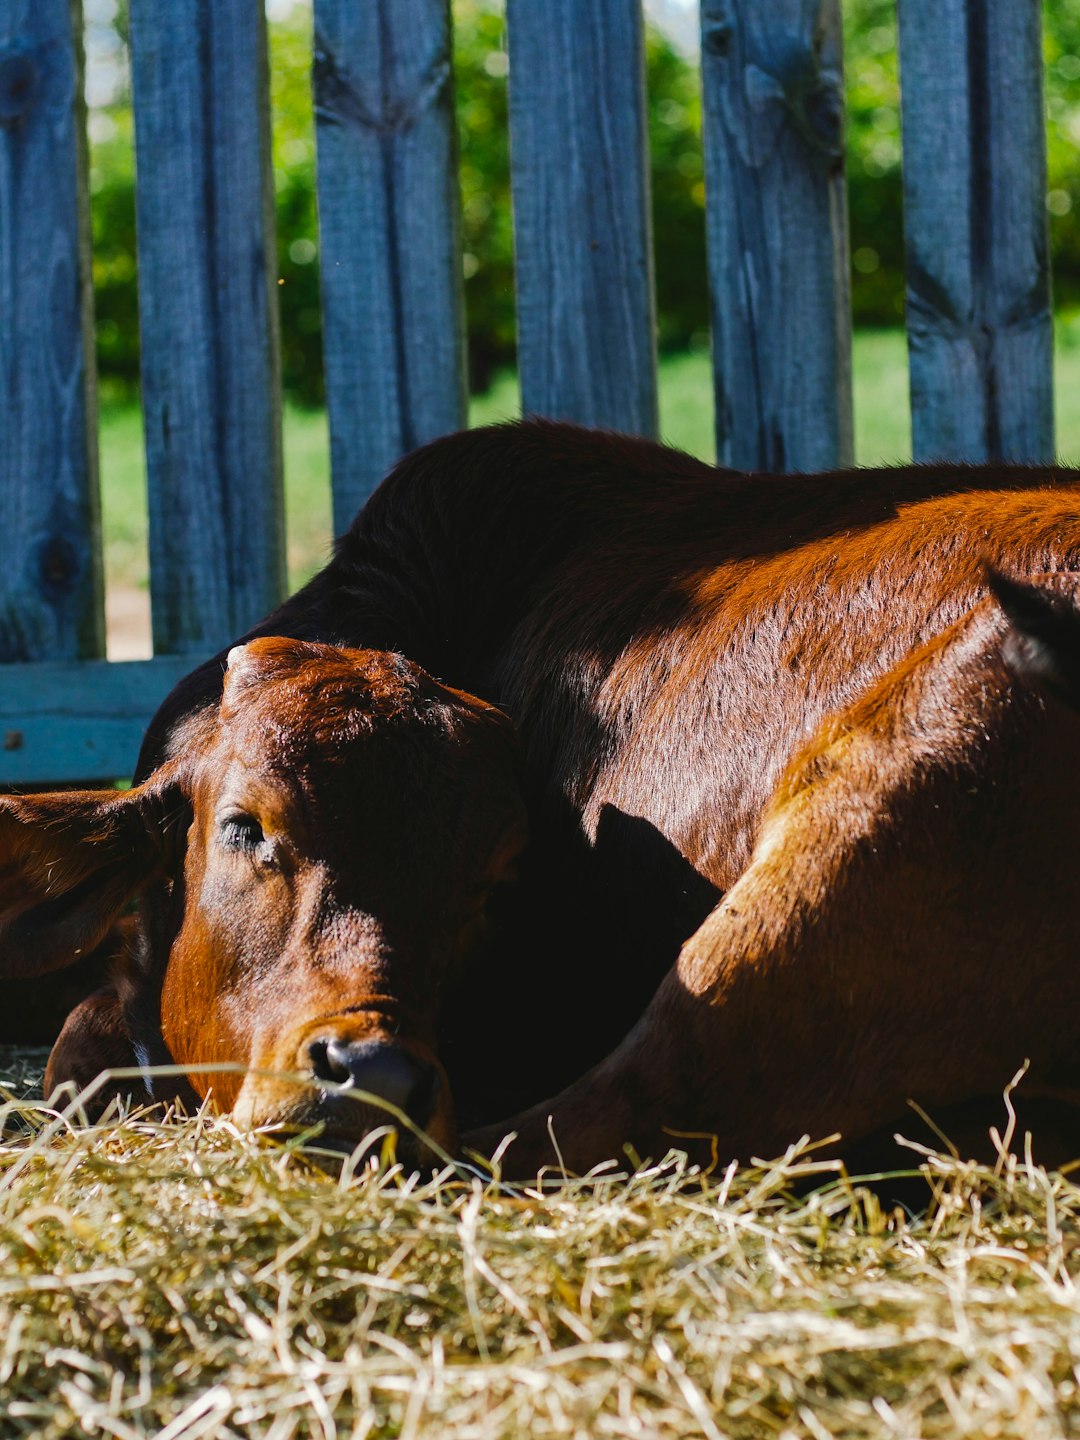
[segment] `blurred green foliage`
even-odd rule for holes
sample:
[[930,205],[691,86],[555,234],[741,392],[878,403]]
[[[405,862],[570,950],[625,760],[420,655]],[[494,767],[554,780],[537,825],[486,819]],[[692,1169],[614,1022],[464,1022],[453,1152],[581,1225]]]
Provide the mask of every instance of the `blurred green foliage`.
[[322,331],[319,287],[317,213],[315,190],[315,143],[310,76],[312,41],[310,11],[299,6],[285,19],[270,24],[271,101],[273,121],[272,156],[275,189],[283,383],[288,394],[303,404],[317,404],[323,400]]
[[[514,356],[513,253],[503,9],[498,0],[454,0],[457,106],[459,126],[463,258],[472,389],[481,391]],[[849,183],[854,319],[858,325],[895,325],[903,310],[903,241],[895,0],[844,0]],[[665,354],[706,344],[707,315],[701,110],[696,66],[654,30],[646,42],[659,345]],[[313,126],[309,77],[311,15],[299,4],[271,24],[273,133],[284,376],[287,392],[304,404],[322,400],[322,376]],[[128,95],[122,85],[108,103],[94,106],[91,123],[91,181],[100,372],[106,393],[131,393],[137,382],[138,353],[132,128]],[[1075,0],[1044,0],[1049,179],[1048,198],[1056,299],[1059,305],[1080,304],[1080,4]],[[111,23],[119,42],[126,41],[125,4],[120,4]]]
[[903,314],[903,264],[902,193],[897,42],[895,0],[848,0],[844,7],[845,79],[849,220],[852,261],[852,302],[856,325],[886,326],[900,324]]
[[[896,15],[896,0],[844,0],[845,38],[845,69],[848,141],[847,162],[854,318],[856,325],[898,324],[903,314],[903,222]],[[1055,303],[1063,309],[1080,305],[1080,4],[1075,0],[1045,0],[1042,6],[1045,68],[1044,84],[1047,118],[1048,206]]]
[[1046,64],[1045,96],[1048,119],[1048,205],[1056,303],[1064,309],[1080,305],[1080,5],[1074,0],[1044,0],[1044,53]]
[[[470,376],[472,390],[484,391],[495,371],[513,362],[515,339],[512,214],[510,191],[505,38],[501,8],[486,0],[455,0],[455,68],[461,175],[463,264],[468,323]],[[650,30],[647,41],[650,147],[659,342],[662,351],[685,349],[695,339],[707,344],[707,320],[703,165],[700,136],[701,111],[697,71],[656,30]]]

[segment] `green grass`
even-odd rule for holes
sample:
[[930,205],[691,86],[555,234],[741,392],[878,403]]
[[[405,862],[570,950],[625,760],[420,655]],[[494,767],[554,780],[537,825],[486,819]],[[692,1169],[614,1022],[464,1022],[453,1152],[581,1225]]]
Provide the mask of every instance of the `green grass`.
[[1055,390],[1057,443],[1059,456],[1066,463],[1080,466],[1080,311],[1065,317],[1060,317],[1055,328]]
[[285,405],[283,421],[287,552],[290,586],[296,588],[329,559],[332,541],[331,495],[329,473],[329,436],[326,412]]
[[[866,330],[855,333],[853,351],[853,388],[856,464],[904,463],[912,459],[906,344],[903,330]],[[708,353],[699,352],[663,358],[659,372],[661,432],[663,440],[711,461],[715,459],[711,374]],[[1055,375],[1058,451],[1064,463],[1080,464],[1080,315],[1058,317],[1055,336]],[[482,424],[519,415],[520,405],[516,374],[502,374],[487,394],[473,399],[470,415],[472,424]]]
[[[867,330],[855,333],[853,351],[853,378],[856,464],[904,463],[912,459],[906,344],[903,330]],[[715,459],[711,376],[708,354],[700,352],[667,357],[661,361],[659,373],[661,435],[665,441],[709,460]],[[1080,465],[1080,313],[1058,318],[1055,329],[1055,376],[1058,452],[1063,462]],[[521,412],[516,376],[511,373],[501,375],[488,393],[473,399],[469,420],[475,425],[515,416]]]
[[[107,574],[114,585],[129,587],[146,587],[145,471],[143,462],[141,417],[137,406],[103,406],[101,421],[101,460]],[[906,349],[902,330],[858,332],[854,342],[855,461],[862,465],[903,462],[911,458]],[[285,476],[290,585],[297,586],[326,560],[331,537],[327,422],[325,414],[288,405],[284,417]],[[666,357],[660,364],[661,434],[666,441],[710,460],[715,456],[709,357],[703,352]],[[1080,464],[1080,315],[1059,318],[1056,326],[1055,371],[1059,455],[1068,463]],[[503,373],[486,394],[473,398],[469,421],[475,425],[513,417],[521,412],[516,374]]]
[[100,451],[102,518],[105,546],[106,573],[110,580],[127,585],[146,584],[147,561],[146,554],[146,487],[142,415],[139,406],[110,404],[102,406],[100,417]]

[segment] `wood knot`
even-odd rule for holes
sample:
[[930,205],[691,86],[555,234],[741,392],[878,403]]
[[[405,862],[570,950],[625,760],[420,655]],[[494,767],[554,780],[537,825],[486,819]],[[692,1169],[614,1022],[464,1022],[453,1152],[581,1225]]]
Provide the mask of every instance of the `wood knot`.
[[703,25],[702,32],[702,47],[707,54],[721,58],[726,57],[731,49],[733,37],[733,27],[729,21],[713,21]]
[[406,133],[416,124],[427,110],[448,97],[451,71],[448,55],[442,51],[434,55],[426,66],[417,68],[411,80],[396,94],[367,95],[366,89],[338,60],[320,33],[316,31],[313,57],[312,80],[317,122],[363,128],[386,142]]
[[55,535],[41,547],[38,559],[38,569],[43,591],[48,596],[55,597],[72,592],[78,584],[82,571],[79,552],[71,540],[62,535]]
[[807,87],[802,96],[803,133],[808,140],[819,152],[831,157],[838,157],[843,155],[843,104],[842,91],[838,76],[822,70],[816,78],[816,82]]
[[755,123],[750,129],[746,144],[752,163],[759,165],[771,151],[780,131],[785,128],[799,135],[810,150],[827,161],[830,167],[843,160],[843,98],[839,74],[834,70],[819,66],[817,54],[810,50],[792,52],[775,72],[751,62],[744,66],[744,91]]
[[42,77],[40,69],[33,56],[25,51],[15,50],[0,55],[0,124],[11,124],[24,116],[33,107],[42,89]]

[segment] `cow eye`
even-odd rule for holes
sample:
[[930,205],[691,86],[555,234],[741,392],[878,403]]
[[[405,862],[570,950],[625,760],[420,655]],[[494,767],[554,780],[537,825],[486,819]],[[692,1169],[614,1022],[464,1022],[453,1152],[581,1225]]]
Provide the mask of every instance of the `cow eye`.
[[219,822],[219,836],[226,848],[250,852],[256,851],[265,842],[265,835],[259,822],[252,816],[240,813],[224,816]]

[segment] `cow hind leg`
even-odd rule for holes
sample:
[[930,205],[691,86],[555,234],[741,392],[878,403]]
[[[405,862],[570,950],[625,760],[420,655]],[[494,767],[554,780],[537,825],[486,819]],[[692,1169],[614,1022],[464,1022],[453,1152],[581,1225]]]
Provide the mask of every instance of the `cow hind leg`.
[[465,1138],[477,1151],[491,1153],[509,1131],[518,1137],[504,1153],[507,1173],[524,1174],[561,1161],[576,1172],[621,1154],[626,1142],[643,1157],[680,1145],[723,1160],[773,1156],[805,1133],[817,1140],[839,1132],[848,1146],[911,1116],[910,1099],[932,1114],[984,1096],[988,1115],[1004,1126],[1001,1092],[1026,1059],[1033,1063],[1025,1094],[1052,1084],[1058,1071],[1079,1059],[1080,915],[1073,901],[1080,848],[1073,817],[1080,811],[1080,720],[1072,708],[1011,674],[1002,652],[1009,630],[1001,613],[985,605],[908,661],[843,715],[829,719],[780,782],[745,873],[690,939],[637,1026],[608,1058],[552,1100]]

